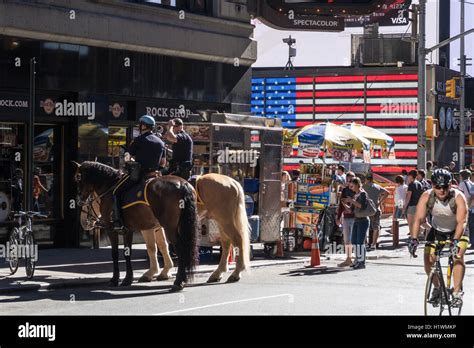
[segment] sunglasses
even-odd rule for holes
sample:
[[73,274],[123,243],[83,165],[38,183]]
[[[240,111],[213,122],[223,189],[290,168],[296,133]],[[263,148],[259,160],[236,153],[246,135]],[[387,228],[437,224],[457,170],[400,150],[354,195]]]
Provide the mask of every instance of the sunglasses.
[[447,190],[449,187],[449,185],[435,185],[434,188],[438,190]]

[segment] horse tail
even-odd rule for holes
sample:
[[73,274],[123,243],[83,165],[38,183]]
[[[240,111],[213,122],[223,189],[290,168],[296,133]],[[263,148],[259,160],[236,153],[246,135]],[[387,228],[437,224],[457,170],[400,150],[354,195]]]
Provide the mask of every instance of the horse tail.
[[181,212],[181,216],[179,226],[177,245],[176,245],[179,257],[178,262],[182,264],[186,271],[184,282],[193,279],[193,271],[197,264],[198,259],[197,246],[197,209],[194,194],[194,190],[190,184],[187,182],[180,187],[183,195],[184,205]]
[[239,253],[243,253],[243,262],[245,269],[249,269],[250,261],[250,232],[251,228],[247,217],[245,199],[245,195],[242,187],[240,183],[236,182],[236,186],[238,190],[237,210],[235,210],[234,221],[234,225],[241,235],[242,241],[242,246],[243,250],[239,250]]

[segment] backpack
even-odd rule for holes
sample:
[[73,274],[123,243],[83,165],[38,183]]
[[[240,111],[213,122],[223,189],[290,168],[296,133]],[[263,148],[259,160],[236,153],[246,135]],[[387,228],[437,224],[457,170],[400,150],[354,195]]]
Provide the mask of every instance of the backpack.
[[369,198],[367,194],[366,195],[367,204],[365,209],[360,209],[358,208],[354,209],[354,214],[356,218],[360,218],[369,217],[375,215],[377,211],[375,204],[372,199]]
[[[456,200],[455,189],[451,189],[448,196],[448,203],[453,214],[456,214],[457,207],[456,206]],[[435,193],[433,189],[429,195],[429,197],[427,205],[427,209],[429,213],[431,213],[436,201]]]

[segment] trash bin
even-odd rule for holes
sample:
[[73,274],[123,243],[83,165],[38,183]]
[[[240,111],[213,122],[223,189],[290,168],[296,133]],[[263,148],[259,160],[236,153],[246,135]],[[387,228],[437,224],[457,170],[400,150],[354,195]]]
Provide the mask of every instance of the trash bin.
[[254,201],[252,197],[248,195],[246,195],[245,198],[246,212],[248,217],[252,216],[254,209]]
[[248,217],[249,224],[251,228],[250,241],[253,242],[258,242],[260,238],[260,218],[258,215],[255,215]]

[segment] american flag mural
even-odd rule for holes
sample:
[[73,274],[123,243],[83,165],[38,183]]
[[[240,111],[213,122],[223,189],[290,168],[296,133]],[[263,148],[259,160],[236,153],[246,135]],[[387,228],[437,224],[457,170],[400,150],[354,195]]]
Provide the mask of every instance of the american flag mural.
[[[314,76],[306,77],[253,77],[252,82],[252,112],[257,115],[282,119],[283,128],[298,128],[313,123],[330,121],[338,124],[353,122],[364,124],[364,117],[368,126],[375,128],[394,138],[396,159],[384,159],[379,152],[375,152],[371,162],[374,172],[390,174],[398,174],[403,169],[415,169],[417,160],[417,73],[401,73],[383,74],[367,73],[363,75]],[[311,161],[311,159],[298,158],[295,153],[294,157],[285,159],[285,169],[293,169],[297,167],[300,160]]]

